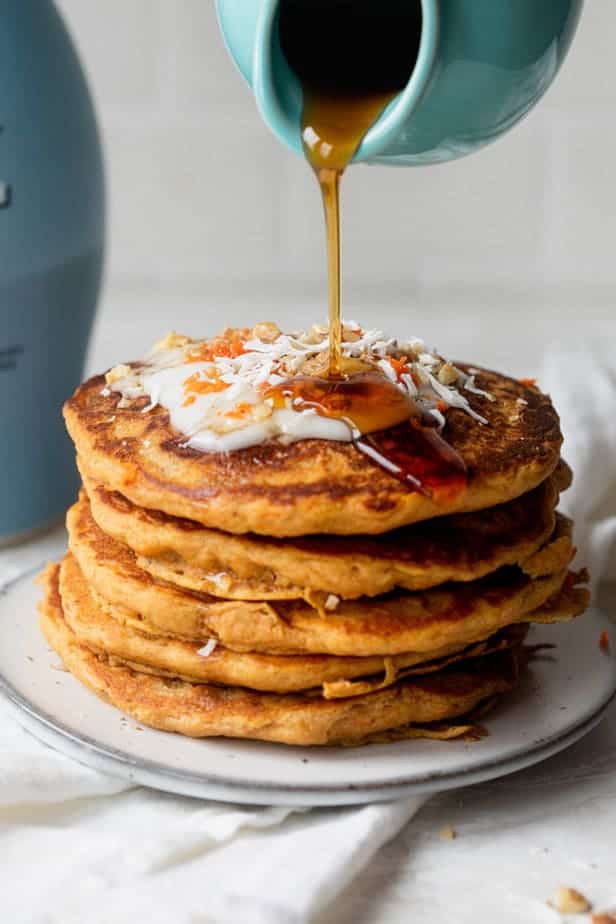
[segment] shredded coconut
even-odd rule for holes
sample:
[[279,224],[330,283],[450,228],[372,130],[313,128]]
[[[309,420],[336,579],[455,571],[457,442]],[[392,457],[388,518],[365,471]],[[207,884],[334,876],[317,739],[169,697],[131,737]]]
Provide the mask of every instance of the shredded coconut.
[[197,654],[204,658],[208,658],[213,652],[216,648],[218,643],[216,639],[210,638],[204,647],[203,647],[197,651]]
[[211,581],[215,584],[218,590],[224,592],[230,589],[232,583],[230,575],[226,572],[217,572],[209,576]]

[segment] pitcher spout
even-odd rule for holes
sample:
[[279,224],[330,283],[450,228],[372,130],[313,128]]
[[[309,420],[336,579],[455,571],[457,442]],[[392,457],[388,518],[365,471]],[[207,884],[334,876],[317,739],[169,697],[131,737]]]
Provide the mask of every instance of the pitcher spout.
[[[302,153],[301,122],[303,103],[303,93],[300,81],[283,53],[279,26],[281,0],[263,0],[256,27],[251,82],[260,114],[276,136],[297,153]],[[408,0],[409,4],[416,4],[421,21],[421,30],[417,48],[409,46],[409,55],[413,56],[409,69],[409,79],[403,90],[393,99],[367,133],[354,157],[354,161],[363,161],[377,157],[385,152],[399,135],[424,96],[434,69],[438,46],[439,26],[439,0]]]

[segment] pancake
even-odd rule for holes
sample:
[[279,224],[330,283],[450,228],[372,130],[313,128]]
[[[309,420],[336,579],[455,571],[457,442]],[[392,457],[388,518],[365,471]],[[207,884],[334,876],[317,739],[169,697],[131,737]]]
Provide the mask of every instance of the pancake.
[[[356,695],[370,687],[383,688],[412,673],[432,673],[460,660],[466,660],[519,645],[525,637],[526,626],[513,626],[482,642],[459,649],[444,649],[431,653],[429,661],[425,654],[409,653],[390,658],[338,658],[326,655],[280,656],[230,652],[218,644],[206,658],[199,654],[201,644],[155,636],[127,627],[127,612],[106,601],[87,584],[73,556],[69,553],[60,565],[59,586],[65,620],[80,641],[96,652],[106,654],[139,670],[199,682],[239,686],[265,691],[286,693],[321,687],[326,697]],[[380,675],[373,679],[356,682],[357,678],[368,678]]]
[[281,537],[328,533],[344,535],[377,534],[430,518],[493,507],[527,493],[549,477],[558,464],[562,440],[558,417],[548,397],[534,387],[485,369],[476,375],[476,385],[493,396],[493,402],[479,394],[467,394],[472,410],[487,420],[485,426],[461,409],[449,408],[443,436],[465,461],[469,481],[461,491],[430,495],[412,489],[372,462],[352,444],[308,438],[287,445],[277,440],[229,453],[197,451],[186,446],[186,438],[171,427],[168,412],[159,405],[150,408],[147,397],[119,402],[119,395],[107,388],[104,376],[96,376],[79,387],[64,409],[67,427],[80,455],[82,469],[90,480],[122,494],[138,506],[193,520],[207,527],[234,533],[255,533]]
[[[563,588],[572,554],[570,523],[561,517],[552,542],[537,553],[544,576],[531,578],[516,568],[500,569],[497,573],[467,584],[452,584],[418,593],[398,592],[376,598],[342,602],[324,617],[303,601],[260,602],[223,600],[207,595],[185,591],[157,580],[138,566],[133,551],[104,534],[93,520],[84,497],[67,514],[70,547],[87,581],[109,602],[133,611],[129,624],[155,635],[169,635],[202,642],[212,637],[234,651],[289,654],[308,653],[360,657],[376,655],[388,656],[410,652],[430,652],[446,646],[463,646],[484,639],[511,623],[537,621],[536,611]],[[579,588],[567,598],[566,615],[575,616],[587,606],[587,592]]]
[[111,663],[105,655],[96,654],[80,642],[65,621],[57,581],[57,568],[50,568],[45,577],[46,590],[40,618],[42,631],[69,671],[100,697],[146,725],[195,737],[219,736],[256,739],[305,746],[312,745],[357,744],[389,730],[397,730],[398,736],[411,736],[430,735],[430,728],[416,727],[460,718],[495,696],[515,688],[518,680],[518,654],[514,651],[490,656],[462,666],[400,682],[384,690],[353,698],[329,700],[306,693],[281,695],[174,680],[145,674]]
[[348,599],[385,594],[397,587],[417,591],[451,581],[472,581],[505,565],[522,564],[547,541],[555,529],[555,509],[559,492],[569,485],[569,469],[562,462],[552,476],[528,494],[490,510],[450,516],[405,527],[377,537],[341,537],[324,535],[282,540],[250,535],[237,536],[206,528],[197,523],[135,506],[130,500],[84,478],[93,517],[104,532],[128,546],[136,553],[139,566],[160,580],[211,595],[237,600],[314,599],[314,592]]

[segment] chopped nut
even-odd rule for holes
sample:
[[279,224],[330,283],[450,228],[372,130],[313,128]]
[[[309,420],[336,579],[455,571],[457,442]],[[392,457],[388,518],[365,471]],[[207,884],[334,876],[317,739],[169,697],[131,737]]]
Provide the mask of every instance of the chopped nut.
[[160,352],[179,348],[191,342],[191,338],[178,334],[174,331],[171,331],[162,339],[156,343],[153,348],[153,352]]
[[324,606],[326,610],[331,611],[335,610],[338,606],[340,602],[340,598],[334,594],[329,594],[326,599]]
[[260,422],[265,420],[272,416],[273,410],[273,403],[263,402],[254,406],[252,417],[255,421]]
[[607,631],[603,631],[600,635],[599,640],[599,646],[602,651],[609,654],[611,649],[610,646],[610,640],[609,635]]
[[328,336],[328,327],[321,325],[312,325],[312,326],[306,337],[304,338],[304,342],[309,345],[312,345],[320,343]]
[[350,343],[356,342],[361,339],[362,333],[361,328],[350,327],[344,324],[343,329],[342,337],[343,341]]
[[262,322],[255,325],[253,332],[254,336],[261,341],[267,343],[272,343],[276,341],[281,334],[279,327],[273,322]]
[[578,891],[572,888],[564,886],[559,886],[556,891],[553,900],[549,903],[554,909],[563,914],[582,914],[588,912],[592,909],[592,905],[585,896]]
[[119,364],[108,371],[105,376],[106,385],[112,385],[116,382],[127,377],[127,376],[131,374],[131,367],[125,364]]
[[458,370],[449,362],[445,362],[438,371],[437,378],[440,383],[444,385],[453,385],[458,379]]
[[305,359],[300,370],[302,375],[310,375],[321,376],[326,369],[328,361],[328,351],[322,351]]
[[414,370],[414,375],[418,378],[420,385],[428,385],[430,382],[428,375],[424,369],[420,366],[416,366]]
[[457,837],[457,833],[455,829],[450,826],[446,826],[442,828],[439,835],[442,840],[454,841]]
[[245,340],[250,338],[253,329],[247,328],[226,327],[213,339],[216,341],[224,340],[229,341]]

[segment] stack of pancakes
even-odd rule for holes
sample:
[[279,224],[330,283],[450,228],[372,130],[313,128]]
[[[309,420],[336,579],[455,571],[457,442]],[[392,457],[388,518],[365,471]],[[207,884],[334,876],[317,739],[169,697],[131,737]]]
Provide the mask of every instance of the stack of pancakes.
[[568,571],[573,554],[570,522],[556,512],[559,495],[570,483],[570,471],[560,459],[561,437],[558,418],[547,396],[531,385],[482,370],[476,381],[494,400],[473,393],[468,400],[487,426],[455,407],[448,412],[444,436],[467,464],[466,488],[439,497],[415,491],[372,462],[352,444],[310,438],[286,445],[274,440],[231,453],[197,452],[171,427],[168,411],[144,398],[121,399],[97,376],[80,387],[64,408],[84,486],[67,519],[70,550],[62,562],[47,568],[41,628],[70,671],[99,695],[145,724],[189,735],[251,738],[302,745],[349,744],[423,736],[450,738],[474,732],[477,716],[518,682],[528,624],[555,622],[581,614],[588,603],[581,576]]

